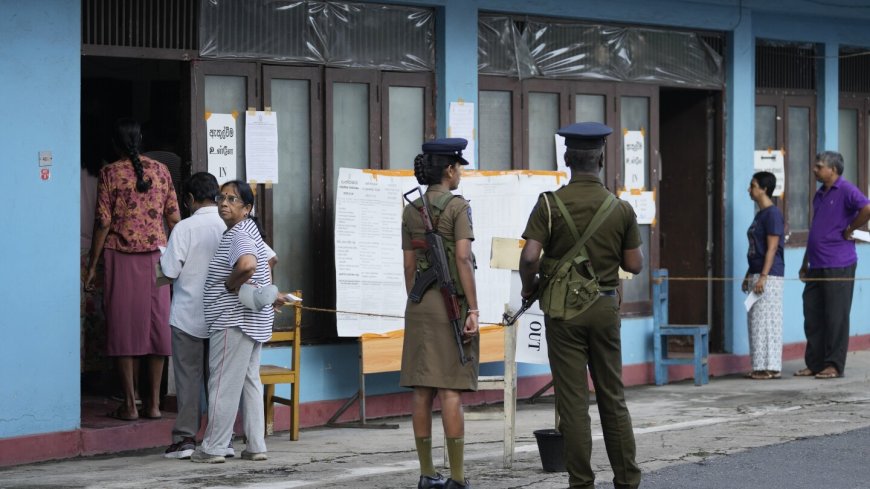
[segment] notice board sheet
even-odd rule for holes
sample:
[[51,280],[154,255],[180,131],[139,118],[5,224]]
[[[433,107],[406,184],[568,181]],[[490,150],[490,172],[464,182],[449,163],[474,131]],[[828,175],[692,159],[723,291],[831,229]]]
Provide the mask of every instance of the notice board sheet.
[[[411,171],[379,171],[341,168],[336,193],[335,237],[336,291],[336,309],[347,312],[337,314],[338,336],[356,337],[366,333],[383,333],[404,328],[403,316],[407,298],[402,267],[401,232],[401,216],[405,204],[402,194],[419,186]],[[470,201],[475,239],[472,246],[477,265],[475,274],[481,323],[499,322],[510,297],[510,270],[489,268],[492,237],[520,238],[532,209],[541,192],[554,190],[567,182],[566,174],[558,172],[513,171],[507,172],[465,171],[458,189],[454,192]]]

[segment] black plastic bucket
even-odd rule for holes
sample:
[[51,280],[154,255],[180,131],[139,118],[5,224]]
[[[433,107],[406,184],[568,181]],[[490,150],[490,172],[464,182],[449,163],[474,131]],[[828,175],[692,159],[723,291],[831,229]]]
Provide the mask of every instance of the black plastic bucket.
[[565,472],[566,470],[564,459],[564,444],[563,435],[554,429],[543,429],[534,431],[542,463],[542,467],[545,472]]

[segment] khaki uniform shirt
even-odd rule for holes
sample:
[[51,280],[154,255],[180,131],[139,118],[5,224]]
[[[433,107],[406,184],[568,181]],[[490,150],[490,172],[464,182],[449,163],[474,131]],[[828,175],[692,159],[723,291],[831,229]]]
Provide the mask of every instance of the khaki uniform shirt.
[[[642,243],[635,213],[628,202],[619,201],[617,206],[589,239],[585,246],[594,269],[599,278],[600,285],[604,287],[615,287],[619,285],[618,268],[622,261],[623,251],[638,248]],[[539,197],[537,204],[532,211],[522,237],[542,243],[545,256],[558,260],[574,246],[574,239],[555,201],[550,199],[549,211],[543,197]],[[579,174],[572,176],[568,184],[554,192],[561,199],[572,218],[578,232],[581,236],[589,223],[609,192],[602,184],[597,176]]]
[[[436,230],[447,241],[455,242],[462,239],[474,240],[470,205],[464,198],[458,196],[449,201],[438,219]],[[425,240],[425,228],[419,211],[413,205],[405,205],[402,220],[402,250],[413,250],[411,239]],[[450,190],[446,186],[439,184],[429,186],[426,192],[426,196],[431,210],[435,214],[434,203]],[[414,250],[421,256],[425,254],[425,250]]]
[[[420,303],[407,302],[405,313],[405,328],[400,379],[400,385],[406,387],[420,386],[468,391],[476,391],[479,369],[479,337],[475,336],[471,342],[463,345],[464,356],[474,358],[463,367],[460,363],[452,325],[449,320],[440,290],[434,285],[425,292]],[[449,201],[439,216],[436,228],[445,241],[456,241],[462,239],[474,239],[469,202],[458,196]],[[419,212],[413,205],[406,205],[402,219],[402,250],[413,250],[411,239],[425,240],[425,229]],[[425,194],[431,209],[435,213],[434,203],[450,190],[441,184],[429,186]],[[425,250],[414,250],[418,259],[425,255]]]

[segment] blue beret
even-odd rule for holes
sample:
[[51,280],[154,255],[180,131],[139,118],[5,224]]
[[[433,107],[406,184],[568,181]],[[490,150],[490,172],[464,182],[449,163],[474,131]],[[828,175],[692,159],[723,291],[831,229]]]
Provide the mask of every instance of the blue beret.
[[596,122],[582,122],[569,125],[559,129],[556,133],[565,137],[567,149],[598,149],[604,145],[607,137],[612,133],[612,129],[606,125]]
[[456,157],[462,165],[466,165],[470,163],[462,157],[462,152],[468,144],[466,139],[462,138],[443,138],[441,139],[436,139],[425,142],[422,146],[422,150],[424,154],[432,154],[447,155]]

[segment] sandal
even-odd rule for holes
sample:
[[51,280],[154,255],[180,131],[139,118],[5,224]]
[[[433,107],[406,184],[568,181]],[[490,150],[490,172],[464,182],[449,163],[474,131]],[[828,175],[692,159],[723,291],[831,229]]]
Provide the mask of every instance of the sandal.
[[841,376],[839,372],[833,367],[829,366],[815,375],[815,379],[830,379],[837,378]]
[[106,414],[107,417],[119,420],[126,421],[134,421],[138,420],[139,416],[131,416],[124,412],[123,405],[116,407],[116,409]]
[[776,371],[768,370],[768,375],[769,373],[771,377],[769,378],[774,379],[781,379],[782,376],[780,371]]
[[772,374],[770,372],[761,370],[763,371],[756,371],[752,372],[751,379],[756,380],[769,380],[774,378]]
[[815,372],[808,368],[804,368],[796,372],[792,375],[796,376],[803,377],[808,377],[816,375],[817,372]]

